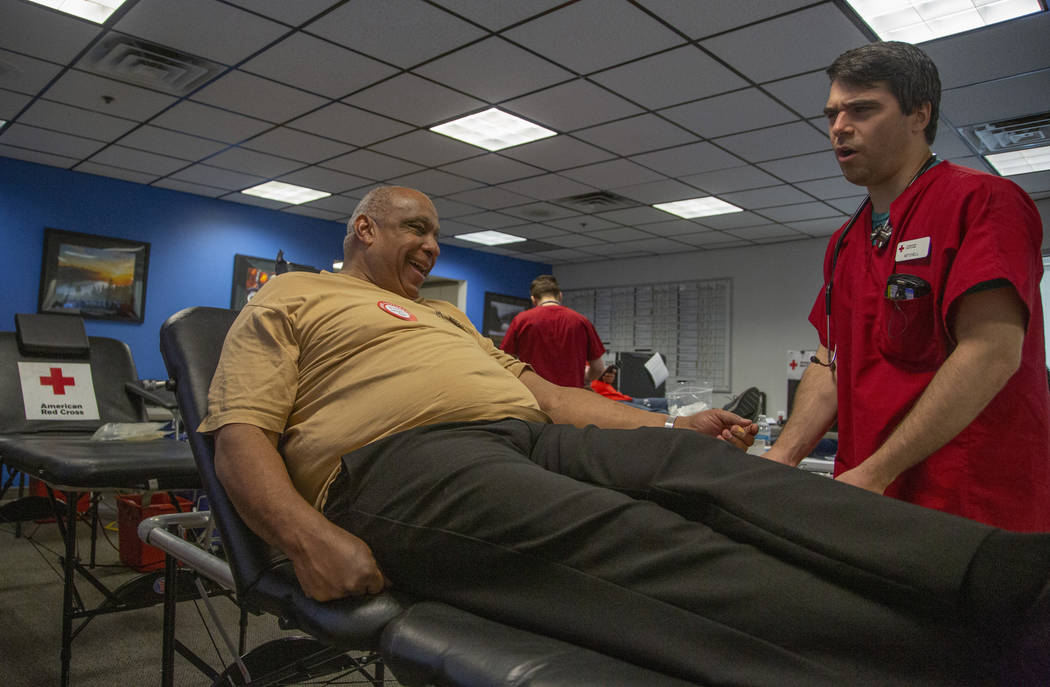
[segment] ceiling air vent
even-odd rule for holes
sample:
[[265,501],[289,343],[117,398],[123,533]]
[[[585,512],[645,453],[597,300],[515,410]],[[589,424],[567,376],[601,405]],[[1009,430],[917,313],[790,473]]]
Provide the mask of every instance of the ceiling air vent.
[[958,130],[982,154],[988,154],[1025,149],[1031,147],[1050,144],[1050,113],[1045,112],[1038,114],[963,127]]
[[94,47],[78,66],[89,71],[125,82],[180,96],[190,92],[204,83],[222,70],[222,66],[195,56],[184,54],[159,45],[113,33],[107,36]]
[[554,203],[579,210],[586,213],[592,213],[638,206],[638,203],[627,198],[608,191],[596,191],[554,200]]

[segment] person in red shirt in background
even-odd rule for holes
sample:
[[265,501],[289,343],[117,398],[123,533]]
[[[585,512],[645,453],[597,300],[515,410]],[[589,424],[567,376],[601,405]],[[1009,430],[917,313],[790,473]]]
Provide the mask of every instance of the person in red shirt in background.
[[614,364],[606,367],[600,378],[591,381],[590,385],[592,390],[612,400],[626,403],[638,407],[651,410],[657,410],[663,412],[667,412],[667,399],[658,397],[648,398],[636,398],[622,393],[614,387],[618,369]]
[[540,275],[533,280],[530,290],[533,307],[515,316],[502,340],[501,349],[527,363],[543,378],[558,385],[570,387],[584,387],[586,383],[599,378],[605,367],[602,359],[605,349],[592,323],[583,315],[561,304],[562,294],[557,281],[553,275]]

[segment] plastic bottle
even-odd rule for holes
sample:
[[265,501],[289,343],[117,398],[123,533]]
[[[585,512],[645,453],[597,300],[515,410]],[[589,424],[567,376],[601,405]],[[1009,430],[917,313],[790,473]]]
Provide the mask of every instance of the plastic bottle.
[[757,420],[758,430],[754,444],[749,448],[748,453],[756,455],[760,455],[766,451],[769,447],[771,442],[770,437],[770,422],[766,415],[759,415]]

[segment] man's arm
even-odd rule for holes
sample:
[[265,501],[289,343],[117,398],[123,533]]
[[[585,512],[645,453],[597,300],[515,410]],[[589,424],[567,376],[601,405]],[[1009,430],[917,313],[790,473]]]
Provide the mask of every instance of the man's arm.
[[602,358],[600,357],[593,360],[589,360],[587,364],[585,376],[587,382],[590,382],[600,378],[605,370],[605,365]]
[[966,294],[959,299],[953,332],[957,345],[939,369],[912,409],[878,450],[857,467],[840,475],[838,480],[880,493],[903,471],[917,464],[944,445],[970,424],[1004,386],[1020,366],[1028,311],[1012,286],[1008,286]]
[[266,541],[286,554],[293,563],[296,576],[306,595],[320,602],[352,595],[377,594],[389,585],[378,567],[368,546],[362,541],[329,521],[295,490],[282,458],[276,448],[278,435],[247,424],[228,424],[217,430],[215,437],[215,459],[217,475],[238,512],[249,527]]
[[[536,398],[540,406],[556,423],[573,425],[581,427],[591,424],[605,428],[663,427],[668,418],[666,414],[650,412],[608,399],[587,389],[563,387],[551,383],[530,370],[525,370],[519,378]],[[723,439],[742,449],[753,444],[757,426],[746,419],[724,410],[707,410],[693,415],[676,418],[675,428],[690,429]]]
[[[807,368],[796,390],[791,415],[772,447],[763,454],[765,458],[796,467],[813,449],[834,422],[837,415],[837,399],[836,376],[828,367],[811,363]],[[816,355],[822,361],[829,361],[827,349],[822,345],[818,347]]]

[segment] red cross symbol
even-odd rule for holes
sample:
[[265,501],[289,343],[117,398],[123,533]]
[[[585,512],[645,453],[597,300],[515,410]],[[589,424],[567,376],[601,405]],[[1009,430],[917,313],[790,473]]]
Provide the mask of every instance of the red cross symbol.
[[898,252],[903,253],[905,249],[905,246],[902,244],[898,246]]
[[66,377],[62,376],[61,368],[56,368],[52,367],[50,370],[51,377],[46,377],[42,376],[39,378],[42,386],[48,385],[52,386],[55,395],[65,395],[65,386],[75,386],[75,379],[72,377]]
[[798,363],[794,360],[792,360],[789,364],[789,366],[792,370],[793,371],[798,365]]

